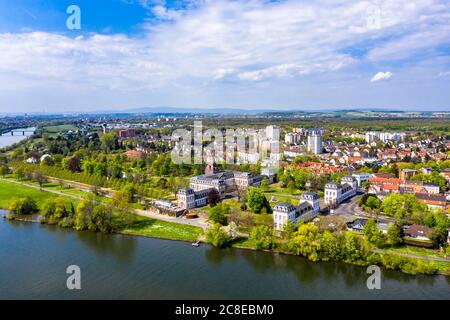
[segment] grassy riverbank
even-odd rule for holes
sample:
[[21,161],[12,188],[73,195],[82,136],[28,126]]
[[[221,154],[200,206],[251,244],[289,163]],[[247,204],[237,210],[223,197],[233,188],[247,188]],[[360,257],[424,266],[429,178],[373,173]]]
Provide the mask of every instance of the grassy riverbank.
[[[170,222],[149,218],[132,214],[130,214],[129,219],[130,223],[128,227],[118,230],[117,233],[142,236],[185,241],[196,241],[202,232],[202,228],[198,227]],[[0,180],[0,208],[7,209],[8,202],[14,197],[31,197],[35,202],[40,210],[47,200],[59,197],[64,197],[69,205],[71,201],[76,206],[79,200],[68,196],[62,196],[47,191],[43,191],[11,182]],[[76,194],[76,196],[82,196],[82,194]],[[55,191],[58,189],[55,185]]]
[[193,242],[197,240],[203,231],[200,227],[168,222],[135,215],[131,215],[131,225],[119,231],[119,233],[134,235],[177,240]]
[[[127,226],[118,230],[117,233],[158,238],[193,242],[199,239],[203,232],[202,228],[198,227],[154,219],[133,214],[129,214]],[[47,191],[43,191],[30,187],[17,184],[12,182],[0,180],[0,208],[6,209],[9,200],[14,197],[23,197],[28,196],[35,200],[40,209],[48,199],[59,197],[64,197],[69,205],[71,201],[75,206],[79,200],[66,195],[62,196]],[[437,250],[419,248],[408,246],[404,246],[399,248],[382,250],[381,254],[388,254],[402,256],[409,255],[411,259],[423,260],[427,260],[431,258],[443,258],[444,256]],[[233,243],[232,247],[244,249],[256,250],[256,244],[254,240],[247,238],[242,238]],[[450,262],[444,261],[433,261],[433,263],[438,269],[438,274],[450,275]],[[276,249],[272,252],[286,253]],[[60,187],[55,186],[51,186],[55,191]],[[77,197],[82,194],[76,194]]]
[[[61,196],[48,192],[42,191],[10,182],[0,180],[0,208],[7,209],[8,202],[14,197],[29,197],[33,199],[36,203],[39,209],[41,209],[43,205],[47,200],[56,198]],[[73,202],[76,206],[77,199],[65,197],[68,203]]]

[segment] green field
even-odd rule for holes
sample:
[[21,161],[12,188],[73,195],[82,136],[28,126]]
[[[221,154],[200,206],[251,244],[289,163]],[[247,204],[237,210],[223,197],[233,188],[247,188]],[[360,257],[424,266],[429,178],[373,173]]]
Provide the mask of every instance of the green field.
[[49,133],[58,133],[71,130],[72,131],[77,131],[78,129],[76,126],[72,125],[58,125],[54,126],[49,126],[43,127],[43,130]]
[[397,248],[393,248],[386,250],[389,252],[395,253],[406,254],[417,256],[425,257],[442,258],[446,258],[446,257],[445,253],[438,251],[440,250],[434,249],[406,245]]
[[[119,233],[169,239],[188,241],[196,241],[199,236],[202,232],[202,228],[186,225],[163,221],[135,215],[131,215],[130,218],[132,222],[130,227],[119,231]],[[33,188],[6,181],[0,180],[0,208],[6,209],[7,205],[11,198],[16,197],[24,197],[28,196],[35,200],[39,208],[49,199],[59,197],[59,195],[44,191],[37,190]],[[49,183],[46,188],[60,191],[60,186]],[[81,196],[87,193],[82,191],[74,189],[67,189]],[[67,197],[67,203],[73,202],[76,206],[77,200]],[[109,200],[106,198],[102,197],[105,202]]]
[[[3,181],[0,180],[0,208],[6,209],[7,205],[11,198],[16,197],[24,197],[28,196],[35,200],[39,208],[49,199],[60,197],[58,195],[43,191],[41,191],[9,182]],[[76,204],[77,200],[69,198],[66,199],[68,203],[72,202]]]
[[202,232],[202,228],[193,226],[174,223],[133,215],[132,218],[133,220],[131,226],[119,231],[120,233],[134,235],[178,240],[195,242]]

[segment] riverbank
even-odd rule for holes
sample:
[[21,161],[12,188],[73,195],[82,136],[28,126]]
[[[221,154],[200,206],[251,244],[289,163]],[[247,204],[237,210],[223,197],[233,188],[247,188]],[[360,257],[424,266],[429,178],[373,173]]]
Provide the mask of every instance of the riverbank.
[[[130,224],[114,233],[136,236],[191,242],[198,241],[203,234],[203,229],[199,227],[189,225],[170,222],[134,214],[130,214]],[[59,193],[54,190],[50,191],[44,189],[40,190],[34,186],[28,186],[14,182],[0,179],[0,208],[6,208],[8,200],[14,197],[18,197],[29,196],[37,202],[38,208],[42,208],[43,203],[52,197],[64,197],[68,203],[72,202],[75,206],[83,197],[72,195]],[[230,244],[233,248],[257,251],[255,242],[251,239],[244,237]],[[399,253],[387,250],[373,250],[381,255],[386,254],[423,261],[432,260],[437,259],[427,259],[424,255],[420,256],[415,256],[410,254],[406,257],[403,253]],[[446,275],[450,275],[450,261],[433,261],[437,268],[439,274]],[[276,248],[268,251],[272,253],[294,255],[291,253]],[[357,263],[345,262],[352,264],[359,264]]]
[[[173,240],[188,241],[193,242],[197,240],[203,232],[202,228],[185,224],[176,223],[133,214],[129,214],[129,225],[125,228],[119,230],[115,233],[150,237]],[[15,183],[10,181],[0,180],[0,208],[7,210],[7,205],[11,198],[16,197],[31,197],[36,203],[39,210],[43,207],[44,203],[50,199],[54,199],[58,197],[63,197],[69,207],[71,203],[76,207],[83,197],[77,196],[72,196],[67,194],[51,192],[44,189],[42,190],[33,187]]]

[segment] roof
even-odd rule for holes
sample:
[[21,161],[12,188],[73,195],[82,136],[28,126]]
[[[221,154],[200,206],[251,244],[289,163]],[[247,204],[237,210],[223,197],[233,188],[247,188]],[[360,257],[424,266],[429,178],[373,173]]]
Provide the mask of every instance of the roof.
[[409,236],[415,237],[420,236],[428,236],[432,231],[433,233],[433,229],[426,226],[418,225],[409,225],[411,226],[406,226],[404,229],[404,233]]
[[313,192],[304,192],[306,193],[301,194],[300,198],[302,199],[306,199],[312,197],[314,199],[318,199],[319,197],[317,193]]
[[420,193],[416,193],[415,195],[417,199],[424,202],[428,204],[438,204],[445,205],[447,201],[445,195],[440,195]]
[[194,192],[194,190],[190,188],[182,188],[184,189],[180,189],[178,192],[178,194],[184,194],[182,195],[193,194]]
[[283,202],[276,205],[275,204],[274,211],[278,211],[287,212],[294,211],[295,209],[295,207],[291,204],[287,202]]
[[352,222],[348,223],[348,227],[354,229],[364,229],[365,226],[368,220],[369,219],[365,219],[359,218]]

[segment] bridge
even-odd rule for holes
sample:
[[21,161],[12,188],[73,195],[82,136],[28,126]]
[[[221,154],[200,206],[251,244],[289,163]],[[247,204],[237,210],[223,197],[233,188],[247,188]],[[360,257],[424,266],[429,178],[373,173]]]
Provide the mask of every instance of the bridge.
[[25,136],[26,134],[27,133],[31,135],[35,133],[35,130],[25,129],[26,130],[20,129],[14,129],[16,130],[12,130],[8,132],[12,135],[10,136],[15,136],[20,135]]

